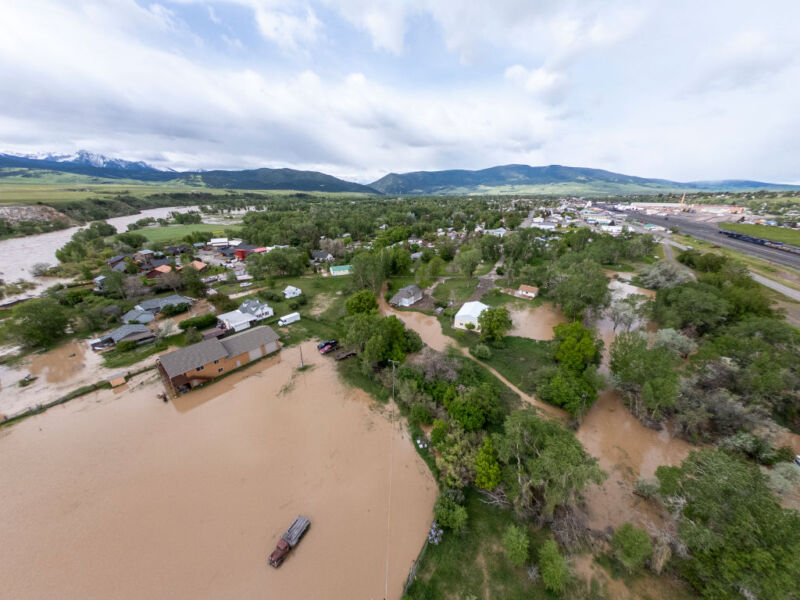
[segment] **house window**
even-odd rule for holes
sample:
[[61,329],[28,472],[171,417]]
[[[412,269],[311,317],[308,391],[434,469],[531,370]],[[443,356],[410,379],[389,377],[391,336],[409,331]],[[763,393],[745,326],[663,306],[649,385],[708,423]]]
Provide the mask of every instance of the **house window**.
[[218,358],[217,360],[214,360],[214,364],[218,364],[219,362]]
[[200,371],[204,369],[204,366],[201,366],[196,368],[196,371]]
[[218,370],[218,374],[219,373],[223,372],[224,368],[220,367]]

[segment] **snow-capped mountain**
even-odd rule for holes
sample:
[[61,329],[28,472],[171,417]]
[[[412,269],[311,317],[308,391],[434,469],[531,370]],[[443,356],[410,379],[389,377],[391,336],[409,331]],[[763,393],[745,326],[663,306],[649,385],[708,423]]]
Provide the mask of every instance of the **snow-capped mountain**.
[[155,171],[160,170],[142,161],[130,161],[118,158],[110,158],[98,153],[93,153],[86,150],[80,150],[72,154],[54,153],[40,153],[30,154],[10,153],[7,155],[28,159],[79,165],[90,166],[100,168],[109,168],[127,170],[144,171]]

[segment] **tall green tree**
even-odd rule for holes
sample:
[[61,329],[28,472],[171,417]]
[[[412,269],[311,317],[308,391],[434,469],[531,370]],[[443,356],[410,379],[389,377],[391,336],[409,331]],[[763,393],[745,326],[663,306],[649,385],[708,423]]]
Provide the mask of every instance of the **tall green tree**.
[[539,553],[539,565],[543,583],[546,589],[557,594],[561,594],[565,589],[569,580],[569,570],[566,561],[560,553],[557,545],[554,540],[547,540],[541,547]]
[[479,316],[478,320],[480,327],[480,335],[481,339],[495,344],[501,342],[505,335],[513,326],[508,310],[504,307],[497,307],[484,310]]
[[503,535],[502,540],[503,546],[511,563],[516,566],[521,566],[525,564],[528,559],[529,545],[529,539],[524,530],[520,527],[514,524],[510,524],[506,529]]
[[377,312],[378,308],[377,300],[374,293],[370,290],[365,289],[357,292],[348,299],[345,304],[348,315],[361,314],[372,314]]
[[69,321],[68,313],[56,300],[49,298],[42,298],[27,301],[16,306],[13,311],[11,330],[24,345],[37,347],[50,345],[64,337]]
[[492,444],[491,437],[484,437],[484,442],[476,457],[475,466],[476,476],[475,483],[479,488],[490,491],[495,489],[499,485],[501,478],[501,472],[496,453]]

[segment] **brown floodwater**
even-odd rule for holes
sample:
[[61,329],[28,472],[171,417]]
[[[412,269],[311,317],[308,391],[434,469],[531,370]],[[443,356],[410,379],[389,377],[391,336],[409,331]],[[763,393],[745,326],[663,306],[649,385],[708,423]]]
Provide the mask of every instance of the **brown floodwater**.
[[43,377],[47,383],[62,383],[74,377],[76,373],[86,368],[85,359],[87,351],[86,344],[79,342],[72,342],[45,353],[33,355],[29,368],[30,374],[39,377]]
[[[3,596],[11,598],[270,598],[303,599],[400,598],[405,577],[427,534],[437,489],[429,470],[415,451],[399,419],[389,420],[388,408],[374,404],[365,393],[342,385],[331,360],[318,355],[312,342],[302,346],[310,370],[298,373],[299,349],[283,349],[280,355],[165,405],[155,396],[162,389],[154,373],[138,376],[125,392],[98,391],[0,431],[0,449],[5,463],[0,475],[0,521],[3,527]],[[309,517],[312,524],[303,541],[279,570],[267,566],[266,557],[298,513]]]
[[545,302],[538,306],[533,306],[527,303],[515,303],[509,306],[509,313],[512,321],[513,327],[509,334],[514,336],[527,337],[536,340],[551,340],[553,336],[553,328],[560,323],[564,323],[568,321],[557,307],[550,302]]
[[652,506],[633,494],[633,485],[639,477],[653,477],[658,465],[678,465],[694,447],[688,443],[671,436],[667,430],[655,431],[644,426],[634,417],[623,403],[619,391],[605,390],[586,415],[576,435],[589,454],[598,458],[600,467],[610,475],[602,486],[592,486],[587,492],[587,513],[590,527],[600,529],[610,525],[615,527],[627,521],[643,523],[647,521],[655,521],[657,517]]

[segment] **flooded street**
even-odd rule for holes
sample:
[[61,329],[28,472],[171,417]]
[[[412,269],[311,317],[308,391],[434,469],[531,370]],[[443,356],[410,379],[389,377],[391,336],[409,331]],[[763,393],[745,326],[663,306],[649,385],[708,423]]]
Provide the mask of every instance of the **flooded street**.
[[[67,229],[41,234],[9,239],[0,241],[0,253],[4,258],[0,271],[0,278],[10,283],[22,279],[37,283],[37,287],[17,296],[9,296],[2,301],[7,302],[15,298],[36,295],[42,290],[53,285],[67,280],[48,278],[34,278],[31,274],[32,267],[38,263],[48,263],[51,267],[59,263],[54,252],[69,242],[74,233],[81,227],[72,227]],[[195,207],[170,207],[144,210],[137,214],[111,218],[105,220],[121,233],[126,231],[128,225],[144,218],[165,218],[172,212],[186,212],[199,208]]]
[[[4,595],[10,598],[314,598],[341,599],[385,597],[387,566],[389,598],[399,599],[411,563],[425,541],[437,487],[399,421],[389,422],[386,407],[376,406],[363,391],[343,387],[331,361],[318,356],[311,341],[302,347],[313,368],[298,373],[299,350],[295,347],[166,405],[155,398],[161,388],[151,372],[145,382],[121,393],[96,392],[0,431],[4,468],[0,474],[0,521],[3,527]],[[279,570],[267,566],[266,557],[298,513],[308,517],[312,524],[302,542]]]
[[568,322],[559,309],[550,302],[546,302],[538,306],[533,306],[527,303],[516,302],[508,306],[509,314],[512,321],[513,327],[509,335],[528,338],[542,341],[551,340],[553,336],[553,328],[560,323]]

